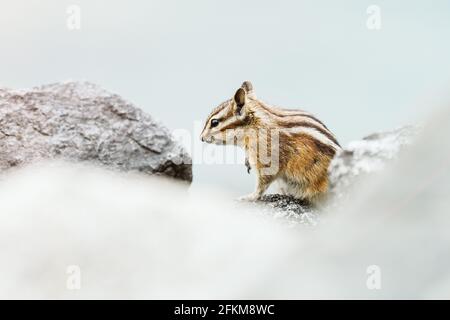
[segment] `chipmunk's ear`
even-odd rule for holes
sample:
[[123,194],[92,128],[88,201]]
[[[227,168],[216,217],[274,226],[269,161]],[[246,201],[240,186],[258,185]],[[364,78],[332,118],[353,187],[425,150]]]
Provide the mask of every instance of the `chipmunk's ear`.
[[234,101],[236,104],[236,112],[239,116],[241,113],[241,111],[246,101],[246,93],[244,89],[243,88],[239,88],[236,92],[234,96]]
[[242,89],[244,89],[248,97],[249,96],[251,98],[256,98],[256,97],[252,83],[249,81],[244,81],[241,86]]

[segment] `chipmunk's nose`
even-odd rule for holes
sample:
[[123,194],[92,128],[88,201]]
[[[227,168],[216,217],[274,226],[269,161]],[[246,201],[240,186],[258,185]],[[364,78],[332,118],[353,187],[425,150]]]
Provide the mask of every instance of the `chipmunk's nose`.
[[202,137],[201,136],[201,141],[204,142],[204,138]]

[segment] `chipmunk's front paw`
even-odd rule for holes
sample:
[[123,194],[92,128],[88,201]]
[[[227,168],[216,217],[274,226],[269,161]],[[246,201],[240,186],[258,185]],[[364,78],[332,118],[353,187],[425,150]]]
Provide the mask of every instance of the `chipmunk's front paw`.
[[246,158],[245,161],[245,165],[247,169],[248,174],[250,174],[251,168],[251,166],[248,158]]
[[238,200],[241,201],[245,201],[254,202],[260,199],[260,195],[256,193],[253,193],[251,194],[239,197]]

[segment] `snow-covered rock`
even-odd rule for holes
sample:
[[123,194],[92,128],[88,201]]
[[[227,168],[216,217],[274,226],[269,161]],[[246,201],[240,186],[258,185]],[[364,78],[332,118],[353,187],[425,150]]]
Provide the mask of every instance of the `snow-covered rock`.
[[37,161],[56,158],[78,162],[88,162],[123,171],[136,171],[152,174],[161,174],[188,181],[192,180],[191,156],[171,137],[169,130],[136,107],[119,96],[111,93],[94,84],[83,82],[67,82],[41,86],[28,90],[13,90],[0,87],[0,170],[4,171],[10,168]]

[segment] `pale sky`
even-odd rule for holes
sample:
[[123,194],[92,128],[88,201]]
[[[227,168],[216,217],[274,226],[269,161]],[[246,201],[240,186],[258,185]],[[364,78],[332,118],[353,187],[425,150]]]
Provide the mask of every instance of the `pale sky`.
[[[128,1],[84,0],[76,1],[54,0],[2,0],[0,10],[0,85],[15,88],[23,88],[71,79],[91,81],[126,98],[172,129],[194,130],[194,121],[202,122],[213,107],[230,97],[244,80],[252,80],[258,96],[267,102],[289,108],[299,107],[315,114],[331,128],[343,144],[378,130],[385,130],[420,120],[427,113],[428,101],[446,92],[450,81],[450,0],[398,0],[372,1],[358,0],[336,1],[328,0],[292,1]],[[194,165],[194,180],[196,184],[223,187],[235,195],[251,192],[254,180],[246,174],[244,165]],[[369,5],[378,5],[381,15],[381,30],[369,30],[366,25],[368,15],[366,11]],[[78,5],[81,10],[81,30],[67,29],[68,5]],[[198,132],[192,136],[198,140]]]

